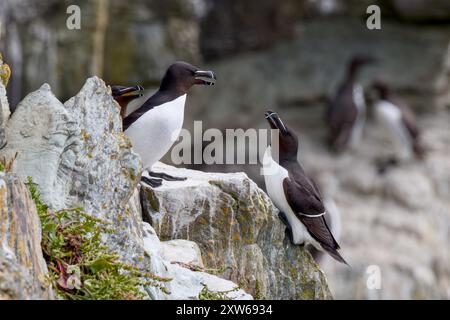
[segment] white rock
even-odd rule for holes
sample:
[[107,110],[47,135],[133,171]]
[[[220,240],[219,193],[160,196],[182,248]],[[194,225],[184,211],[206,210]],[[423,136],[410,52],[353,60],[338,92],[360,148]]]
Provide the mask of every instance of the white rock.
[[177,262],[194,266],[202,268],[204,267],[199,246],[195,242],[181,239],[172,240],[161,242],[162,248],[162,255],[164,259],[173,263]]
[[181,252],[187,248],[192,252],[188,255],[185,255],[177,259],[177,262],[192,263],[191,261],[202,261],[201,255],[196,244],[190,241],[178,240],[168,241],[168,243],[161,242],[158,238],[153,228],[148,224],[144,222],[142,225],[144,238],[143,239],[146,252],[151,256],[153,271],[156,275],[173,279],[165,285],[170,292],[168,295],[158,290],[151,288],[148,289],[151,297],[155,299],[168,299],[172,300],[191,299],[197,299],[205,284],[210,292],[227,292],[226,296],[231,299],[242,300],[249,300],[253,297],[241,289],[237,289],[238,286],[232,282],[204,272],[193,271],[173,261],[174,253]]
[[186,181],[163,182],[162,186],[154,189],[141,187],[141,201],[145,219],[151,222],[161,239],[184,239],[196,242],[202,253],[202,259],[206,268],[220,271],[220,277],[241,284],[245,290],[256,298],[281,299],[326,299],[331,297],[325,277],[304,248],[291,245],[285,236],[285,227],[279,219],[277,210],[264,192],[243,173],[210,173],[173,167],[158,162],[152,169],[156,172],[163,172],[174,176],[187,177]]
[[[10,111],[8,101],[8,99],[6,95],[6,90],[2,82],[0,80],[0,148],[4,146],[6,142],[5,131],[5,127],[10,115]],[[0,67],[1,65],[1,59],[0,61]]]

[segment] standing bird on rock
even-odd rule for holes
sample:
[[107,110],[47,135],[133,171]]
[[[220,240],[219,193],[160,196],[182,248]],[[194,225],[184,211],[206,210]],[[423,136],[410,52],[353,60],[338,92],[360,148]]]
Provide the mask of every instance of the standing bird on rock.
[[373,105],[376,118],[390,134],[392,140],[395,146],[395,156],[402,160],[408,160],[415,156],[420,159],[424,156],[424,148],[421,143],[420,138],[420,130],[417,124],[413,111],[405,104],[393,95],[389,86],[384,80],[379,79],[372,84],[371,89],[377,93],[377,99]]
[[111,88],[113,97],[120,106],[122,111],[120,113],[123,120],[127,114],[127,107],[130,102],[134,100],[143,96],[144,88],[140,85],[129,87],[124,86],[112,85]]
[[279,216],[286,226],[289,238],[293,244],[312,244],[316,249],[325,251],[339,262],[346,263],[338,251],[339,247],[329,228],[325,219],[326,212],[321,195],[315,183],[306,173],[297,159],[298,147],[298,139],[296,134],[288,127],[282,121],[276,113],[269,111],[264,114],[271,128],[279,131],[272,131],[271,141],[278,140],[279,152],[278,162],[274,158],[271,146],[268,147],[264,155],[263,163],[265,183],[268,195],[280,211]]
[[184,62],[174,62],[167,70],[162,79],[159,90],[153,95],[139,108],[123,119],[123,126],[125,134],[132,142],[133,148],[141,157],[145,169],[148,170],[149,177],[144,176],[140,179],[145,183],[153,187],[157,187],[161,185],[163,180],[172,181],[185,180],[185,178],[173,177],[167,174],[152,172],[151,167],[164,156],[178,138],[184,121],[184,111],[187,92],[194,85],[214,85],[216,81],[216,75],[211,71],[203,71],[188,63]]
[[328,144],[337,151],[341,151],[348,147],[355,147],[359,142],[362,136],[362,133],[365,122],[365,117],[366,107],[363,88],[357,81],[357,77],[362,67],[374,61],[371,57],[360,55],[353,57],[348,65],[348,69],[344,80],[338,88],[337,91],[330,100],[326,111],[325,118],[328,128]]

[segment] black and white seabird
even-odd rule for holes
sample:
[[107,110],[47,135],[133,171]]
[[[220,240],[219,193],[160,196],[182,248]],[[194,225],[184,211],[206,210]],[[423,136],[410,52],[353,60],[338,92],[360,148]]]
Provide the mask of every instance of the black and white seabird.
[[112,85],[111,88],[113,98],[117,101],[121,108],[121,115],[122,119],[126,117],[128,104],[132,101],[143,96],[144,88],[140,85],[128,87],[124,86]]
[[339,247],[329,228],[325,219],[326,210],[322,201],[322,197],[315,182],[307,175],[297,159],[298,147],[298,139],[296,134],[284,124],[276,113],[268,111],[265,115],[272,129],[278,129],[278,137],[276,131],[272,132],[272,142],[278,138],[279,152],[278,162],[274,160],[270,145],[264,155],[263,161],[264,175],[267,192],[269,196],[280,211],[280,218],[286,225],[289,237],[293,244],[311,244],[319,250],[324,250],[337,260],[341,262],[346,263],[338,251]]
[[123,119],[123,124],[124,132],[132,142],[133,148],[141,157],[144,167],[152,178],[143,176],[142,181],[154,187],[162,185],[162,179],[170,181],[183,180],[185,178],[178,178],[162,173],[151,172],[152,166],[164,156],[177,139],[181,131],[184,119],[184,111],[187,92],[194,85],[214,85],[216,81],[216,75],[211,71],[203,71],[188,63],[184,62],[174,62],[167,70],[162,79],[159,90],[146,101],[143,105]]
[[395,155],[398,160],[408,160],[415,156],[420,159],[424,154],[424,148],[420,140],[420,130],[417,124],[413,111],[402,101],[393,95],[389,86],[384,80],[378,79],[370,86],[377,94],[377,100],[373,103],[374,113],[377,119],[389,133],[395,147]]
[[336,92],[329,101],[325,116],[325,120],[328,127],[328,144],[337,151],[341,151],[347,147],[353,148],[358,144],[361,139],[365,120],[366,106],[363,87],[357,81],[357,77],[361,67],[374,61],[371,57],[360,55],[353,57],[348,65],[347,73],[344,80],[338,88]]
[[[336,191],[338,186],[337,180],[334,179],[326,181],[323,179],[328,176],[325,174],[317,174],[312,176],[319,179],[314,179],[320,190],[321,191],[323,203],[327,214],[324,215],[326,223],[334,237],[337,242],[340,240],[342,231],[342,225],[341,214],[338,206],[333,197],[333,195]],[[307,248],[317,263],[322,265],[326,260],[324,251],[317,250],[314,246],[310,245]]]

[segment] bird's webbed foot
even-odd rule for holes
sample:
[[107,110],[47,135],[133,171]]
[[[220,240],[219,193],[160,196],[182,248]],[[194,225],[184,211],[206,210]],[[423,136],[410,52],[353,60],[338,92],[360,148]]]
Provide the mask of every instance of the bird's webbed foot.
[[385,174],[391,169],[399,164],[398,159],[397,159],[393,156],[386,158],[380,158],[375,160],[375,165],[377,169],[378,174],[381,175]]
[[188,178],[184,177],[175,177],[168,174],[155,172],[149,171],[149,176],[157,178],[168,181],[184,181]]
[[278,215],[278,216],[283,223],[286,227],[285,231],[286,235],[290,241],[292,243],[290,244],[295,244],[293,238],[292,228],[291,227],[284,212],[280,211]]
[[141,181],[150,186],[154,188],[160,187],[162,184],[162,179],[156,178],[151,178],[143,176],[141,177]]

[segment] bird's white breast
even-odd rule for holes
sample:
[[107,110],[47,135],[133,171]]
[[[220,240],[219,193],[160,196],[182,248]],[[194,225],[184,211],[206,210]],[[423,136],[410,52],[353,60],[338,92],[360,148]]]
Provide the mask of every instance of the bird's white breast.
[[361,139],[365,122],[365,115],[366,105],[364,96],[364,92],[362,86],[356,83],[353,90],[353,96],[354,102],[357,108],[357,117],[354,125],[352,131],[350,145],[351,147],[355,147],[359,143]]
[[293,240],[295,244],[312,243],[317,249],[321,250],[320,246],[310,235],[303,223],[298,219],[288,203],[284,193],[283,184],[284,179],[288,177],[288,171],[272,159],[270,146],[268,147],[265,152],[263,159],[263,170],[266,189],[269,196],[279,210],[285,213],[287,219],[292,229]]
[[150,169],[153,164],[161,159],[167,152],[178,137],[182,128],[184,117],[184,110],[186,95],[183,95],[173,100],[158,106],[148,111],[130,126],[125,132],[127,136],[131,141],[133,145],[133,150],[140,155],[145,169]]
[[403,158],[408,158],[412,156],[412,143],[411,138],[406,128],[403,123],[402,118],[402,114],[400,108],[388,101],[384,100],[381,100],[375,103],[375,114],[378,121],[383,125],[386,130],[390,135],[391,139],[394,144],[396,148],[396,152]]

